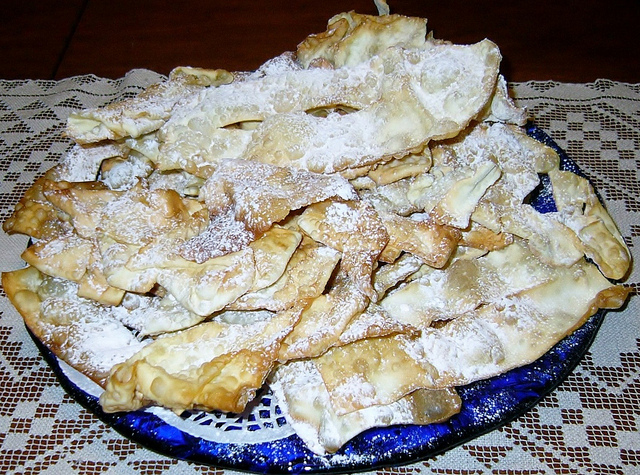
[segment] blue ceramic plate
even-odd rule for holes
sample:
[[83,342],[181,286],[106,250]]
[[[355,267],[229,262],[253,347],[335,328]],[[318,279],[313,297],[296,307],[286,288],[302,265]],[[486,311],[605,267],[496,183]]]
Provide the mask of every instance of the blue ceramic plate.
[[[287,423],[267,388],[256,398],[257,402],[241,415],[212,412],[188,412],[179,417],[167,410],[155,408],[128,413],[108,414],[102,411],[98,401],[99,387],[58,359],[40,342],[34,338],[44,357],[57,375],[66,391],[103,421],[128,438],[164,455],[230,469],[265,473],[314,473],[363,471],[413,462],[434,456],[501,426],[526,412],[557,386],[577,365],[592,342],[604,317],[604,312],[600,311],[589,319],[580,329],[560,342],[540,359],[531,364],[492,378],[458,388],[462,403],[462,411],[445,422],[423,426],[408,425],[371,429],[354,438],[335,454],[320,457],[309,451]],[[542,182],[531,202],[539,212],[549,212],[555,210],[548,180],[542,175]],[[580,174],[578,168],[543,131],[530,124],[526,129],[531,136],[556,149],[560,153],[562,167]]]

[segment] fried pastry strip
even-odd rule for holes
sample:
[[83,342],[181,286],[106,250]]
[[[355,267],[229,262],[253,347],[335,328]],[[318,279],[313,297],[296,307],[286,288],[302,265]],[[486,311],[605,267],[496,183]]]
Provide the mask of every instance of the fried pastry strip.
[[232,74],[224,70],[205,70],[193,68],[176,68],[172,73],[168,81],[152,85],[136,97],[107,106],[95,109],[87,109],[71,114],[68,120],[66,134],[80,144],[94,143],[106,140],[116,140],[128,137],[138,137],[158,129],[170,117],[172,109],[178,101],[200,89],[206,86],[215,86],[231,82],[233,78]]
[[384,74],[384,66],[381,61],[375,61],[353,68],[336,71],[331,68],[321,68],[306,70],[286,56],[281,56],[276,64],[266,65],[259,71],[241,80],[216,88],[209,88],[178,103],[167,122],[159,132],[160,144],[159,153],[155,160],[160,169],[182,168],[199,175],[208,168],[214,169],[223,158],[245,158],[247,149],[252,139],[253,131],[245,129],[242,124],[252,123],[258,124],[269,116],[294,112],[304,112],[309,110],[340,105],[351,108],[361,108],[379,99],[381,91],[379,78]]
[[106,279],[102,259],[97,246],[93,245],[91,248],[87,267],[85,273],[79,281],[78,292],[78,296],[95,301],[104,305],[115,306],[119,305],[124,297],[125,291],[110,285]]
[[212,216],[233,209],[238,221],[243,222],[248,230],[259,236],[274,224],[284,219],[292,211],[314,203],[329,199],[348,200],[357,199],[357,195],[349,183],[338,175],[325,175],[244,160],[225,160],[212,177],[207,180],[200,192]]
[[496,86],[491,100],[477,119],[478,121],[496,123],[506,123],[521,126],[525,125],[527,118],[527,113],[526,109],[518,107],[510,96],[506,80],[501,73],[496,82]]
[[570,228],[564,224],[552,213],[541,214],[528,204],[521,204],[502,211],[501,221],[503,230],[527,240],[528,245],[535,254],[546,263],[553,265],[561,265],[570,266],[579,261],[585,253],[584,245]]
[[[53,188],[67,188],[73,185],[69,182],[60,181],[65,170],[59,165],[50,169],[31,186],[17,204],[13,213],[3,224],[3,230],[9,234],[21,233],[39,239],[51,239],[72,231],[72,227],[68,221],[68,215],[62,210],[56,207],[48,198],[47,194]],[[72,184],[77,188],[91,189],[96,187],[104,188],[104,186],[95,182]]]
[[156,281],[171,294],[187,309],[201,316],[206,316],[223,308],[247,292],[254,280],[255,274],[255,264],[252,248],[246,248],[240,251],[209,260],[200,265],[190,265],[187,260],[181,265],[166,269],[158,268]]
[[63,158],[60,165],[60,179],[72,182],[93,182],[97,180],[102,165],[105,160],[116,159],[122,160],[126,153],[126,148],[120,144],[114,143],[105,143],[86,145],[81,145],[76,143],[71,149]]
[[371,279],[378,257],[388,242],[388,234],[379,216],[372,206],[363,201],[350,201],[342,203],[338,202],[325,201],[307,207],[297,221],[298,225],[315,240],[342,252],[340,267],[357,288],[373,302],[378,298],[373,288]]
[[365,404],[386,404],[418,388],[443,388],[461,385],[494,376],[537,359],[561,339],[572,332],[600,308],[619,308],[626,299],[630,289],[612,284],[598,271],[597,267],[583,260],[568,268],[557,266],[552,279],[537,286],[465,314],[442,325],[423,329],[420,337],[412,338],[403,335],[359,341],[352,344],[333,349],[317,359],[317,364],[337,413],[347,413],[360,408]]
[[201,232],[208,223],[208,213],[201,204],[195,200],[181,197],[176,191],[159,189],[151,190],[141,181],[135,187],[123,192],[104,189],[99,182],[91,187],[80,184],[67,184],[60,182],[51,184],[44,193],[47,199],[56,207],[68,215],[77,233],[82,237],[90,239],[106,234],[118,242],[136,244],[147,243],[161,235],[188,238]]
[[142,337],[173,332],[194,326],[204,320],[201,316],[189,311],[174,298],[170,293],[162,297],[127,292],[124,296],[120,305],[112,308],[113,315],[126,326],[136,331]]
[[[409,51],[390,49],[384,51],[385,60],[398,64],[396,71],[387,71],[383,78],[383,95],[378,102],[346,115],[334,114],[321,118],[302,113],[277,114],[267,117],[254,132],[245,156],[257,161],[327,173],[368,165],[386,158],[405,155],[433,140],[452,137],[467,126],[490,98],[495,82],[500,55],[494,44],[487,40],[467,47],[447,46],[436,44],[425,50]],[[455,82],[461,86],[453,95],[448,86]],[[449,64],[445,69],[436,65],[444,63]]]
[[244,223],[236,219],[234,210],[230,209],[225,212],[210,216],[209,223],[206,229],[200,233],[181,243],[176,243],[178,250],[178,254],[185,259],[201,264],[210,259],[226,255],[230,253],[239,251],[247,247],[255,238],[254,233],[248,229]]
[[410,254],[402,254],[399,258],[392,263],[379,265],[373,275],[373,284],[375,289],[378,294],[378,300],[382,299],[388,290],[403,282],[410,276],[414,274],[422,268],[423,264],[421,259]]
[[425,147],[425,150],[417,154],[410,154],[403,157],[376,164],[367,174],[367,177],[371,178],[376,185],[384,185],[392,183],[402,179],[417,176],[423,173],[427,173],[432,164],[431,155],[429,149]]
[[206,322],[180,332],[160,337],[138,352],[125,362],[114,366],[100,400],[103,410],[110,412],[133,410],[154,403],[171,409],[178,413],[187,409],[197,408],[226,411],[236,413],[241,412],[262,385],[275,362],[280,344],[296,323],[302,310],[302,304],[267,319],[248,324],[228,324],[214,321]]
[[501,249],[513,243],[514,241],[514,236],[505,232],[496,232],[477,223],[472,221],[469,228],[463,231],[459,245],[483,251],[492,251]]
[[[274,310],[284,309],[292,305],[296,298],[313,297],[321,293],[339,257],[337,252],[324,252],[314,243],[308,243],[296,254],[302,237],[297,231],[274,227],[257,240],[241,250],[196,262],[182,258],[175,246],[181,241],[153,242],[145,246],[126,245],[107,239],[101,239],[103,257],[109,264],[105,270],[107,280],[110,284],[131,292],[148,293],[157,282],[188,310],[203,317],[217,311],[234,302],[234,308],[241,309],[268,308]],[[312,259],[320,259],[327,266],[312,270]],[[251,305],[252,299],[261,303]]]
[[517,241],[511,245],[498,251],[489,252],[484,256],[474,259],[457,259],[443,269],[424,268],[421,276],[392,290],[380,301],[380,305],[394,318],[401,322],[423,329],[428,327],[433,321],[455,319],[484,305],[544,283],[552,278],[554,270],[550,266],[540,262],[523,242]]
[[41,240],[28,247],[21,256],[28,264],[34,266],[44,274],[77,282],[85,275],[91,256],[93,245],[92,241],[80,237],[73,233],[68,233],[50,240]]
[[549,174],[552,183],[554,199],[559,210],[558,219],[574,231],[584,246],[586,256],[594,261],[606,277],[613,279],[622,279],[630,267],[631,259],[630,252],[616,225],[598,198],[589,182],[585,179],[569,171],[552,170]]
[[379,260],[383,262],[394,262],[402,252],[407,252],[421,259],[423,263],[438,268],[443,267],[449,260],[456,248],[461,235],[458,229],[444,225],[440,225],[428,220],[406,218],[392,213],[378,212],[389,235],[389,241],[380,255]]
[[418,390],[388,405],[377,405],[340,415],[333,409],[328,392],[313,360],[302,360],[278,366],[270,382],[279,405],[288,421],[312,451],[319,454],[333,453],[356,435],[371,427],[401,424],[429,424],[447,419],[460,411],[461,401],[454,389],[434,390]]
[[103,269],[101,257],[94,241],[82,238],[73,233],[67,233],[53,239],[39,241],[27,248],[21,256],[28,264],[36,268],[45,274],[78,283],[78,296],[90,299],[106,305],[118,305],[125,292],[108,284]]
[[491,160],[486,160],[467,166],[452,167],[448,166],[434,166],[429,174],[421,175],[410,184],[407,196],[411,203],[428,214],[431,219],[439,224],[464,229],[469,226],[471,217],[483,196],[500,177],[501,171],[497,165]]
[[359,194],[363,200],[368,202],[378,210],[382,212],[393,213],[402,216],[408,216],[414,213],[424,211],[416,204],[410,200],[408,194],[417,178],[412,178],[402,179],[386,185],[382,185],[367,189],[368,188],[359,189]]
[[300,320],[291,333],[286,337],[281,346],[278,358],[282,361],[317,356],[323,353],[338,342],[341,335],[350,322],[358,315],[364,311],[368,303],[367,298],[355,287],[351,285],[348,279],[343,278],[343,282],[338,282],[329,293],[318,296],[311,303],[302,313]]
[[[503,232],[502,215],[509,212],[512,207],[521,205],[528,196],[540,183],[539,174],[548,172],[558,167],[559,157],[553,149],[527,136],[522,128],[499,123],[491,124],[482,123],[470,127],[454,138],[433,144],[431,149],[435,169],[444,169],[463,170],[468,167],[477,168],[481,163],[492,162],[496,164],[500,172],[498,179],[485,191],[472,211],[471,220],[497,233]],[[460,220],[459,227],[466,228]]]
[[435,387],[445,387],[464,384],[496,375],[536,360],[560,340],[575,330],[600,308],[619,308],[626,299],[629,289],[611,284],[598,270],[595,266],[583,260],[569,268],[557,267],[555,278],[545,283],[490,305],[479,308],[476,312],[470,312],[440,328],[431,328],[424,330],[418,345],[430,364],[436,368],[439,374]]
[[29,329],[58,357],[99,384],[104,385],[112,366],[117,363],[124,361],[145,346],[145,342],[137,339],[112,313],[112,308],[101,305],[91,300],[77,297],[77,283],[45,276],[32,266],[19,270],[2,274],[2,285],[10,300],[22,316]]
[[303,237],[299,232],[277,226],[274,226],[261,237],[249,244],[253,251],[256,271],[256,275],[251,287],[248,291],[253,292],[263,289],[273,284],[283,275],[290,260],[302,241]]
[[325,32],[310,35],[298,45],[296,53],[297,58],[305,68],[327,61],[334,67],[359,64],[364,62],[388,48],[395,46],[401,46],[405,48],[424,48],[427,37],[426,19],[398,15],[382,15],[378,16],[364,15],[353,12],[344,12],[336,15],[329,20]]
[[356,341],[350,344],[333,348],[314,360],[329,393],[332,406],[336,414],[343,415],[371,406],[390,404],[418,389],[434,387],[438,378],[438,371],[427,362],[412,342],[412,338],[405,335],[393,335]]
[[269,286],[253,291],[247,292],[228,306],[232,310],[246,310],[267,309],[273,311],[283,310],[292,306],[301,299],[311,299],[317,297],[323,293],[340,258],[340,253],[334,249],[321,245],[304,235],[302,241],[289,260],[282,275]]

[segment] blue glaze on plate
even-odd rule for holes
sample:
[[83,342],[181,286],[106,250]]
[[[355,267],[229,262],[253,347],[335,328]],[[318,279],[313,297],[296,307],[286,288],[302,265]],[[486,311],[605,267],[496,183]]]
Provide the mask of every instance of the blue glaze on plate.
[[[66,391],[104,422],[126,437],[154,451],[172,457],[234,470],[268,473],[322,473],[355,472],[410,463],[432,457],[506,424],[529,410],[566,378],[579,363],[595,337],[604,317],[602,309],[587,320],[583,326],[561,341],[537,361],[495,377],[458,388],[462,403],[462,411],[445,422],[423,426],[407,425],[371,429],[355,437],[335,454],[320,457],[309,451],[298,436],[293,435],[269,442],[246,444],[221,443],[204,439],[188,434],[150,413],[143,411],[109,414],[102,411],[98,399],[79,388],[66,376],[57,359],[38,339],[31,335]],[[527,134],[553,148],[560,154],[561,168],[582,174],[573,161],[541,130],[531,124],[527,124]],[[531,204],[540,212],[556,211],[547,176],[541,176],[542,183],[531,199]]]

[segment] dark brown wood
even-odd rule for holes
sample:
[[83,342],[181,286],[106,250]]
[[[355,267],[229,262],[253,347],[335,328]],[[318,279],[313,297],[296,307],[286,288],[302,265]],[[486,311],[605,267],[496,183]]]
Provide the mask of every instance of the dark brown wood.
[[147,68],[166,74],[174,67],[183,65],[234,70],[253,70],[268,59],[285,51],[293,50],[309,33],[325,31],[328,18],[348,8],[367,13],[377,13],[373,1],[365,0],[342,2],[334,0],[318,1],[272,0],[265,2],[252,0],[212,1],[175,0],[171,1],[137,0],[90,0],[88,7],[57,73],[58,77],[100,71],[100,75],[117,78],[133,68]]
[[[271,0],[267,2],[252,0],[217,1],[213,0],[180,0],[164,1],[142,0],[78,0],[65,2],[25,0],[21,3],[11,0],[3,3],[4,16],[0,19],[0,78],[59,78],[88,73],[117,79],[133,68],[147,68],[166,74],[175,66],[186,65],[234,70],[250,70],[283,51],[292,50],[309,34],[323,31],[329,18],[336,13],[351,10],[373,14],[377,11],[372,0]],[[640,83],[640,44],[636,39],[637,26],[640,21],[640,2],[632,0],[585,1],[581,2],[480,0],[472,1],[389,0],[393,13],[425,17],[435,37],[459,43],[471,43],[487,37],[499,45],[503,54],[502,71],[510,81],[551,80],[571,82],[587,82],[601,78]]]
[[[404,6],[407,14],[425,14],[436,37],[451,40],[458,43],[474,42],[486,37],[494,41],[500,46],[503,57],[502,69],[509,80],[518,81],[549,79],[568,82],[589,82],[599,78],[605,78],[628,82],[640,82],[640,44],[637,39],[637,31],[640,18],[640,2],[631,0],[585,1],[555,1],[551,0],[517,1],[480,1],[466,2],[461,0],[434,2],[413,2],[408,0],[394,2],[400,8]],[[432,3],[435,8],[427,7]]]
[[85,0],[3,0],[0,4],[0,79],[49,79],[53,77],[56,69],[63,56],[66,46],[72,35],[76,24],[82,12]]

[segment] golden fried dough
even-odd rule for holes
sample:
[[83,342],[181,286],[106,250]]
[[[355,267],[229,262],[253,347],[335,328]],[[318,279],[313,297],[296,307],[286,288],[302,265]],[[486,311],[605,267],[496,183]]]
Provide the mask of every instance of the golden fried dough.
[[299,318],[301,306],[284,311],[268,320],[245,325],[226,324],[212,321],[203,323],[183,331],[156,339],[124,363],[115,366],[107,382],[106,389],[101,398],[101,404],[106,412],[134,410],[152,403],[160,404],[179,413],[184,409],[200,408],[240,413],[261,386],[274,364],[280,342],[291,330]]
[[504,212],[501,220],[504,231],[525,239],[533,252],[547,263],[569,266],[580,260],[584,253],[584,246],[575,234],[569,227],[562,223],[551,213],[543,214],[539,213],[531,206],[527,204],[522,204],[510,208]]
[[586,179],[567,171],[553,170],[549,174],[552,184],[555,202],[560,212],[558,219],[574,231],[585,247],[585,254],[597,264],[604,275],[612,279],[620,279],[624,277],[630,267],[631,259],[630,253],[616,225],[597,197],[592,187]]
[[378,299],[382,298],[388,290],[403,282],[412,275],[419,271],[424,264],[421,259],[410,254],[403,254],[392,263],[381,263],[374,272],[373,276],[373,282],[374,288],[378,294]]
[[[280,114],[267,117],[253,135],[247,151],[247,156],[257,161],[327,173],[374,163],[383,158],[404,155],[434,139],[449,138],[462,130],[480,110],[492,93],[500,56],[494,44],[487,40],[467,47],[447,47],[437,44],[425,50],[414,50],[410,53],[390,48],[380,54],[399,64],[397,70],[385,72],[382,83],[385,93],[378,102],[348,114],[331,114],[324,119],[301,113]],[[446,89],[452,82],[466,82],[461,89],[465,93],[453,95]],[[442,68],[435,65],[436,60],[447,63],[448,67]],[[354,144],[360,144],[355,151]]]
[[77,285],[72,282],[45,276],[32,266],[23,269],[2,274],[2,285],[11,301],[23,317],[29,329],[56,355],[100,385],[104,385],[113,365],[124,361],[143,347],[145,342],[138,340],[111,312],[110,308],[77,296]]
[[427,172],[432,164],[430,150],[426,148],[420,153],[407,155],[401,158],[397,158],[381,163],[375,165],[366,175],[378,185],[384,185],[395,182],[402,179],[416,176]]
[[291,257],[283,273],[273,284],[258,290],[246,293],[230,304],[229,308],[237,310],[244,310],[267,309],[273,311],[279,311],[290,307],[302,299],[309,299],[317,297],[323,293],[340,258],[340,253],[332,248],[321,245],[307,237],[303,239],[301,243]]
[[357,288],[371,300],[376,301],[377,297],[371,281],[371,276],[378,258],[380,254],[388,242],[388,234],[379,216],[372,207],[363,201],[351,201],[342,203],[325,201],[307,207],[297,221],[298,225],[315,240],[336,249],[342,253],[340,267]]
[[111,286],[107,281],[104,273],[101,256],[97,247],[92,245],[86,272],[78,282],[78,296],[84,298],[92,300],[105,305],[116,306],[120,304],[123,298],[125,293],[124,289]]
[[332,348],[314,361],[327,388],[333,409],[339,416],[372,406],[392,403],[412,392],[420,388],[433,387],[439,372],[421,358],[416,358],[415,349],[410,343],[412,338],[401,335],[388,336],[357,341],[348,345]]
[[169,269],[158,269],[156,281],[170,293],[187,309],[201,316],[206,316],[225,307],[247,292],[254,280],[255,274],[255,267],[252,248],[244,248],[246,249],[209,260],[200,265],[194,266],[186,264],[183,266],[179,264]]
[[418,328],[427,328],[433,321],[454,319],[485,305],[541,284],[550,279],[554,271],[551,267],[538,260],[523,242],[518,241],[500,250],[493,251],[474,259],[456,259],[443,269],[433,269],[426,266],[420,276],[409,282],[404,283],[388,293],[379,303],[394,319]]
[[177,102],[205,86],[215,86],[233,81],[233,75],[226,70],[205,70],[193,68],[177,68],[168,81],[152,85],[139,95],[134,98],[96,109],[88,109],[71,114],[68,120],[66,134],[80,144],[93,143],[105,140],[115,140],[128,137],[138,137],[158,129],[170,116],[171,110]]
[[72,281],[79,282],[86,272],[94,245],[90,240],[79,237],[75,234],[69,233],[50,240],[41,240],[28,247],[21,255],[22,259],[42,272],[51,276],[58,277]]
[[441,225],[447,225],[463,229],[469,227],[471,217],[480,201],[491,186],[499,179],[501,172],[498,166],[490,160],[486,160],[479,163],[466,166],[454,167],[437,165],[433,167],[430,174],[420,176],[409,185],[407,196],[411,203],[428,214],[432,220]]
[[427,424],[444,420],[459,412],[461,404],[460,399],[454,389],[436,390],[418,390],[390,404],[371,406],[345,414],[337,414],[331,403],[330,398],[321,376],[312,360],[302,360],[279,366],[269,382],[287,418],[308,446],[315,452],[321,454],[334,452],[355,435],[371,427],[401,424]]
[[261,237],[250,244],[254,254],[256,273],[255,278],[249,292],[260,290],[273,284],[283,275],[288,264],[292,256],[302,241],[303,238],[302,234],[296,231],[277,226],[274,226]]
[[300,320],[291,333],[286,337],[281,346],[278,358],[282,361],[318,356],[326,352],[328,348],[336,345],[345,329],[355,317],[363,312],[368,303],[367,298],[345,278],[329,292],[314,299],[302,313]]
[[330,176],[242,160],[226,160],[212,177],[207,180],[200,192],[212,216],[233,208],[237,220],[245,223],[247,229],[257,235],[261,234],[274,224],[286,218],[292,210],[296,210],[311,204],[329,199],[349,200],[357,198],[355,192],[346,180],[338,176]]
[[[62,181],[62,167],[58,165],[50,169],[31,186],[17,204],[12,214],[3,224],[4,231],[10,234],[21,233],[39,239],[50,239],[71,231],[72,227],[68,222],[68,216],[63,212],[55,207],[48,199],[45,193],[50,189],[54,182],[60,187],[70,186],[68,182]],[[78,187],[87,187],[83,183]]]
[[534,361],[547,351],[558,341],[578,327],[599,308],[618,308],[625,300],[629,290],[619,286],[614,286],[601,275],[595,267],[581,260],[570,268],[557,267],[552,280],[490,305],[485,306],[451,321],[445,326],[423,330],[418,346],[438,372],[439,377],[435,387],[447,387],[453,385],[461,385],[498,374],[512,368]]
[[362,63],[390,47],[401,46],[410,49],[414,48],[420,49],[425,46],[427,32],[425,19],[395,15],[385,15],[375,16],[358,14],[353,11],[336,15],[328,21],[327,30],[323,33],[311,35],[298,45],[296,53],[297,58],[304,67],[308,67],[322,58],[335,67]]
[[461,234],[459,230],[450,226],[436,224],[429,219],[412,219],[385,212],[378,211],[389,236],[389,240],[378,259],[383,262],[394,262],[403,251],[420,258],[422,262],[436,268],[443,267],[449,260],[456,248]]

